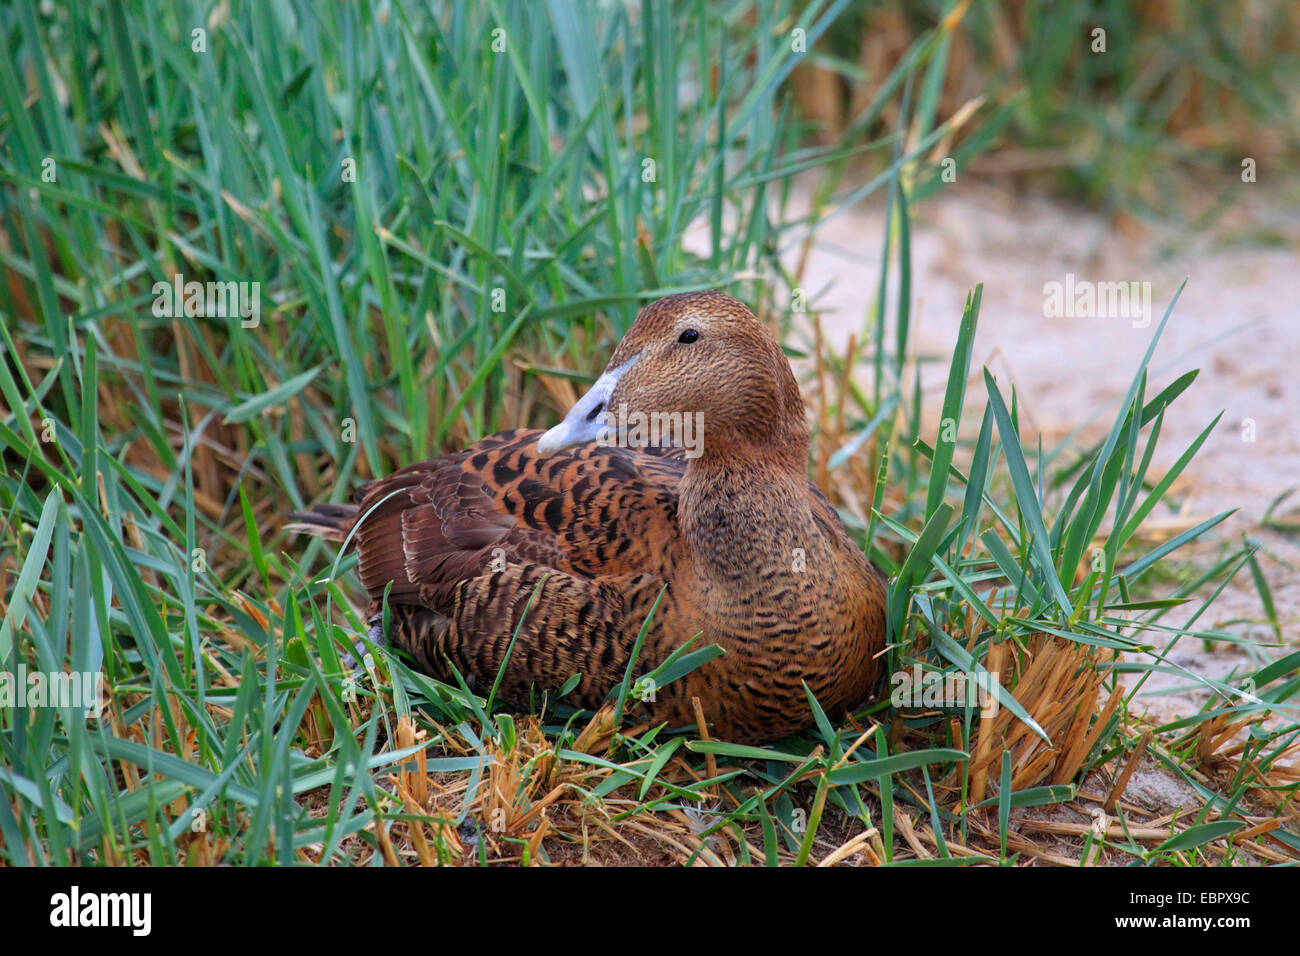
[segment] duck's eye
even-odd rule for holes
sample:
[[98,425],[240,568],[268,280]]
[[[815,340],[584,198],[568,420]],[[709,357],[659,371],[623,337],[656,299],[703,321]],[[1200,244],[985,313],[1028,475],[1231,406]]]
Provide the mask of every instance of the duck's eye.
[[693,329],[686,329],[679,335],[678,342],[685,344],[689,344],[698,340],[699,334],[697,330]]

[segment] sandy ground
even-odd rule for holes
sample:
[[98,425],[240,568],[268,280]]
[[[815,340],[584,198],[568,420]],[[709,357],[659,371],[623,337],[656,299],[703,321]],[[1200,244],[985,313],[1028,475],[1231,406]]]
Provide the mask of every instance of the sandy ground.
[[[1190,278],[1154,355],[1148,397],[1191,368],[1202,373],[1168,412],[1152,471],[1164,472],[1220,410],[1224,416],[1170,496],[1176,509],[1156,520],[1177,531],[1234,506],[1240,510],[1186,554],[1201,567],[1250,536],[1261,544],[1260,564],[1274,594],[1286,648],[1294,649],[1300,634],[1300,537],[1262,529],[1259,523],[1271,501],[1300,482],[1300,227],[1300,203],[1293,194],[1242,185],[1242,197],[1207,230],[1131,224],[1122,231],[1100,215],[1045,199],[1018,197],[984,184],[962,184],[930,198],[913,212],[913,333],[918,355],[940,359],[924,366],[922,381],[928,408],[937,412],[966,294],[978,282],[985,283],[972,369],[989,366],[1007,396],[1013,383],[1021,396],[1027,440],[1040,431],[1046,448],[1082,425],[1084,438],[1100,438],[1108,427],[1168,303],[1185,276]],[[821,227],[803,282],[830,340],[841,343],[861,328],[875,295],[881,251],[883,208],[879,205],[852,209]],[[1195,673],[1217,677],[1254,668],[1282,652],[1245,569],[1196,623],[1199,628],[1221,628],[1247,638],[1246,647],[1185,641],[1174,649],[1173,659]],[[1150,316],[1047,316],[1045,283],[1067,283],[1067,275],[1093,282],[1150,282]],[[1192,713],[1208,695],[1179,676],[1149,680],[1136,703],[1157,718]],[[978,374],[969,384],[966,416],[976,424],[986,396]],[[1279,509],[1300,514],[1300,491]],[[1164,619],[1169,623],[1192,612],[1182,609]]]

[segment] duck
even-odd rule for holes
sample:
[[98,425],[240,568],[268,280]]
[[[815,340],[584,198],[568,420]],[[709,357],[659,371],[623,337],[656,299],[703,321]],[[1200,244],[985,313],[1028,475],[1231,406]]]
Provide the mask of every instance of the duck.
[[771,743],[814,723],[808,690],[833,720],[868,700],[879,679],[885,634],[886,581],[849,535],[834,508],[808,476],[810,438],[805,407],[794,372],[772,333],[743,302],[715,290],[668,295],[642,307],[598,378],[558,424],[548,430],[520,428],[492,434],[457,452],[411,465],[356,488],[350,504],[322,504],[292,516],[291,528],[355,548],[361,585],[368,594],[371,635],[402,651],[425,673],[453,685],[458,674],[475,693],[497,685],[499,699],[521,704],[548,698],[582,709],[598,709],[630,671],[645,676],[685,645],[695,650],[716,644],[722,652],[678,680],[626,700],[648,722],[705,731],[717,739],[745,744]]

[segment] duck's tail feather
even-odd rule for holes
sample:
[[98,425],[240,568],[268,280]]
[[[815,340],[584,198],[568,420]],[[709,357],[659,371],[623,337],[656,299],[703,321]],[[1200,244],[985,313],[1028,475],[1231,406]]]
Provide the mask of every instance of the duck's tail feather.
[[360,508],[354,504],[320,503],[315,505],[308,511],[291,513],[283,529],[292,533],[303,534],[338,542],[342,542],[352,528]]

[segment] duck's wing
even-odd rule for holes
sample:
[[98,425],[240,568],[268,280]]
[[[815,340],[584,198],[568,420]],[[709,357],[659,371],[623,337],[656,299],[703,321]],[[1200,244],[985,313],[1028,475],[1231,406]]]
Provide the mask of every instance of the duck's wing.
[[[683,546],[676,521],[678,489],[686,464],[682,449],[632,449],[587,445],[542,458],[535,449],[540,430],[519,430],[488,436],[462,452],[413,465],[360,487],[351,506],[325,506],[296,517],[295,528],[341,540],[348,536],[359,555],[359,575],[378,612],[387,593],[391,627],[388,638],[436,676],[450,681],[449,662],[466,678],[490,685],[509,655],[501,691],[507,697],[527,699],[528,688],[555,689],[576,673],[583,675],[569,701],[593,707],[623,674],[639,629],[681,557]],[[648,668],[659,656],[658,639],[664,620],[679,611],[678,597],[665,594],[641,660]]]
[[464,451],[413,465],[357,489],[355,536],[362,584],[377,601],[392,581],[389,601],[418,601],[446,614],[452,593],[460,582],[513,564],[538,565],[586,578],[645,573],[665,577],[680,549],[676,518],[678,486],[686,466],[680,449],[630,449],[590,445],[543,457],[536,453],[538,430],[518,430],[490,435]]

